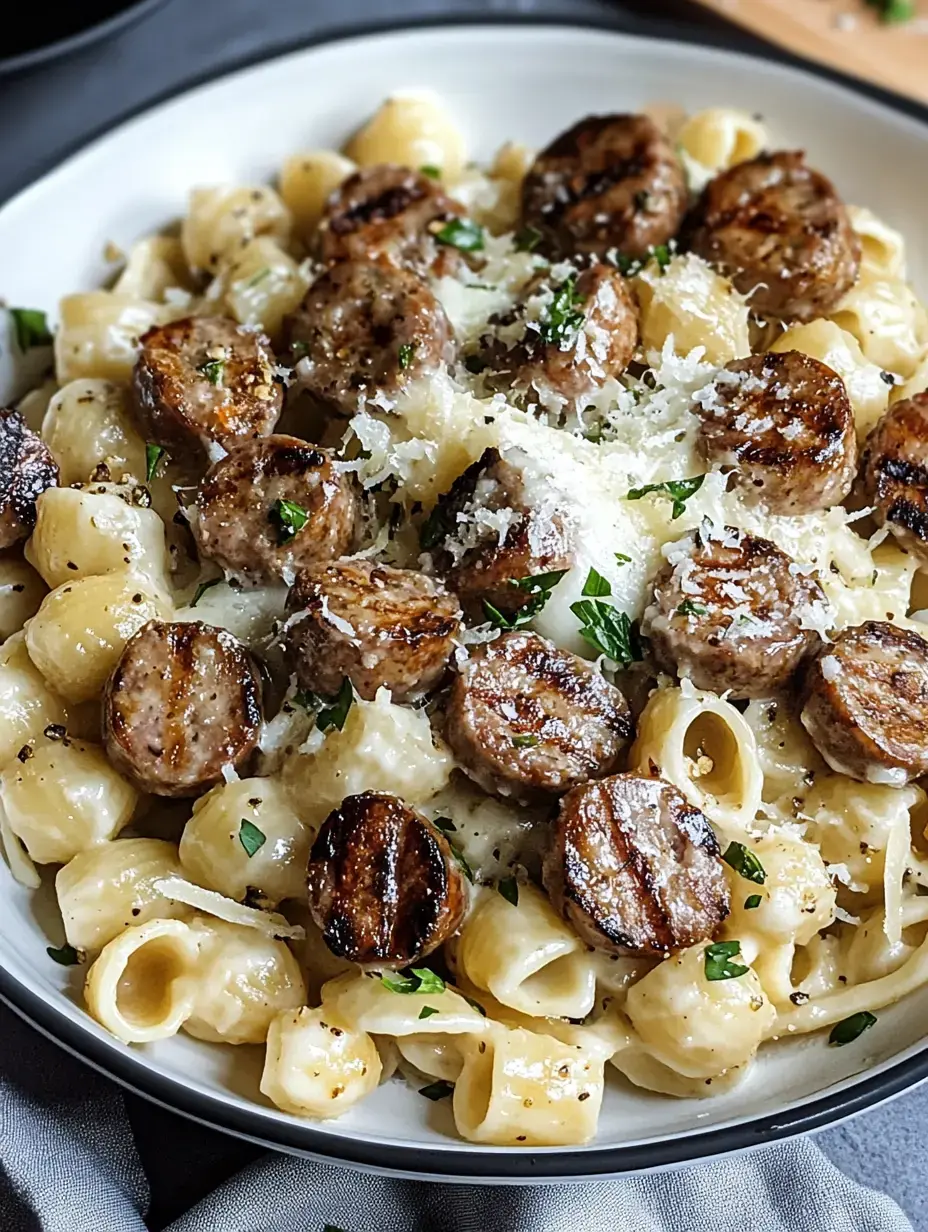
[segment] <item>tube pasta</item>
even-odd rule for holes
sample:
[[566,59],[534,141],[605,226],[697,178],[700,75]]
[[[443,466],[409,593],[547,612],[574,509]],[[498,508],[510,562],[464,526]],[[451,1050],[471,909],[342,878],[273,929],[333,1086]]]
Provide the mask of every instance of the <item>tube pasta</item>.
[[125,389],[112,381],[99,379],[81,379],[68,383],[51,398],[41,426],[42,435],[60,469],[61,487],[87,482],[97,467],[105,465],[111,477],[117,481],[127,474],[141,481],[146,475],[146,445],[135,427],[127,407]]
[[49,687],[27,653],[24,634],[18,633],[8,639],[0,648],[0,769],[6,767],[23,747],[52,725],[64,725],[67,720],[66,710],[62,701]]
[[309,241],[322,218],[325,204],[331,193],[356,170],[356,163],[333,150],[313,150],[292,156],[286,160],[281,169],[278,188],[281,198],[291,214],[296,234],[304,241]]
[[175,1035],[193,1011],[195,988],[194,976],[198,955],[197,938],[187,924],[175,919],[154,919],[142,925],[128,928],[105,946],[88,972],[84,992],[88,1009],[93,1017],[124,1043],[148,1043]]
[[533,886],[521,885],[517,907],[492,890],[485,892],[463,927],[457,950],[457,962],[469,981],[490,993],[503,1004],[531,1016],[583,1018],[592,1008],[595,998],[595,975],[591,957],[575,932],[557,916],[546,897]]
[[841,328],[855,337],[866,359],[879,367],[907,378],[913,376],[928,347],[928,319],[924,308],[908,285],[900,279],[864,277],[845,295],[831,315],[831,319]]
[[798,719],[782,702],[770,700],[750,701],[742,716],[753,732],[762,776],[762,809],[767,816],[780,821],[793,820],[819,775],[827,772],[827,768]]
[[422,95],[389,98],[348,143],[344,153],[362,168],[386,162],[414,167],[434,166],[440,169],[445,179],[452,180],[460,174],[465,162],[465,152],[463,138],[443,106],[433,97]]
[[80,852],[103,844],[114,838],[131,819],[138,800],[138,793],[109,763],[101,747],[66,738],[37,742],[24,762],[15,758],[0,776],[0,791],[10,828],[24,844],[32,860],[39,864],[66,863]]
[[736,708],[713,694],[698,690],[685,681],[680,687],[660,689],[653,693],[639,719],[638,734],[630,756],[630,766],[647,774],[652,763],[657,766],[661,775],[680,789],[688,800],[713,820],[737,827],[745,827],[752,823],[761,803],[762,778],[753,731]]
[[0,556],[0,643],[18,632],[38,609],[47,589],[42,579],[26,560],[13,555]]
[[[403,995],[393,991],[376,975],[355,972],[339,976],[325,984],[321,991],[323,1008],[331,1006],[345,1019],[354,1023],[362,1030],[374,1034],[398,1037],[414,1034],[423,1035],[481,1034],[487,1026],[487,1019],[453,988],[447,985],[441,992]],[[422,1018],[423,1008],[431,1012]]]
[[698,165],[698,169],[713,175],[755,157],[768,146],[768,135],[764,125],[746,112],[728,108],[708,108],[686,118],[676,135],[677,146],[681,153]]
[[275,339],[279,336],[284,317],[296,310],[308,289],[310,279],[299,265],[270,237],[259,237],[238,248],[222,269],[221,284],[224,305],[229,314],[243,325],[259,328]]
[[395,1042],[401,1058],[418,1072],[432,1079],[455,1083],[460,1076],[464,1063],[459,1037],[452,1036],[448,1037],[413,1033],[401,1036]]
[[60,303],[60,325],[55,337],[55,366],[58,383],[64,385],[79,378],[97,378],[120,382],[128,382],[139,350],[139,338],[152,326],[166,322],[174,315],[169,308],[130,296],[106,291],[93,291],[66,296]]
[[863,277],[874,277],[896,279],[904,279],[906,272],[905,242],[903,236],[867,208],[849,205],[847,211],[853,229],[857,235],[861,246],[861,269]]
[[112,289],[117,293],[152,302],[163,302],[171,292],[185,292],[189,295],[195,288],[185,258],[183,247],[177,236],[150,235],[132,244],[125,265]]
[[190,195],[187,213],[181,226],[181,242],[188,267],[215,274],[224,260],[231,257],[244,245],[258,237],[269,236],[285,247],[288,242],[291,229],[290,213],[277,193],[268,186],[219,186],[195,188]]
[[465,1050],[463,1067],[456,1083],[453,1098],[453,1113],[459,1133],[468,1141],[496,1145],[553,1146],[587,1142],[595,1133],[603,1091],[603,1059],[576,1045],[565,1044],[551,1036],[496,1026]]
[[677,354],[686,355],[698,347],[702,347],[707,361],[720,365],[751,354],[748,326],[748,304],[732,284],[693,253],[673,257],[662,271],[651,262],[632,283],[640,306],[640,333],[642,350],[652,359],[663,351],[665,344],[670,343]]
[[276,1106],[293,1115],[326,1119],[340,1116],[377,1087],[382,1068],[377,1048],[371,1037],[326,1009],[301,1008],[281,1011],[271,1022],[267,1039],[267,1053],[260,1089]]

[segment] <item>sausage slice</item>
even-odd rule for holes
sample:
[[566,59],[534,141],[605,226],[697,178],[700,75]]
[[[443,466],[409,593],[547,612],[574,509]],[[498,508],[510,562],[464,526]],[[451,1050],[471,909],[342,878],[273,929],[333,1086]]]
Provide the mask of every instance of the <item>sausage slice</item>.
[[446,708],[446,737],[461,767],[485,790],[529,802],[562,794],[579,784],[614,773],[634,729],[625,697],[587,662],[532,632],[510,631],[491,642],[474,647],[455,680]]
[[794,351],[753,356],[727,364],[694,408],[701,420],[699,443],[709,464],[733,468],[733,479],[746,499],[759,501],[775,514],[796,515],[829,508],[843,501],[852,486],[858,457],[853,412],[842,379],[822,362]]
[[549,273],[532,282],[521,305],[497,324],[494,334],[483,340],[480,355],[487,385],[540,400],[543,406],[556,407],[564,403],[576,404],[602,388],[610,377],[619,377],[632,359],[638,339],[638,319],[636,306],[624,278],[615,268],[598,263],[559,285],[551,286]]
[[643,616],[642,631],[651,641],[652,652],[659,666],[718,694],[729,690],[734,698],[764,697],[785,686],[817,640],[813,625],[821,623],[825,612],[823,591],[815,580],[799,571],[788,555],[768,540],[727,527],[716,538],[706,526],[672,546],[670,559],[655,579],[653,597]]
[[419,572],[395,568],[362,559],[349,559],[301,571],[289,593],[286,610],[303,616],[287,620],[287,644],[301,688],[327,697],[336,694],[346,675],[362,699],[372,700],[381,685],[389,688],[396,702],[428,691],[440,681],[449,660],[461,617],[459,602],[441,584]]
[[169,449],[209,448],[214,443],[225,447],[237,441],[266,435],[272,431],[283,406],[283,386],[275,377],[275,357],[265,336],[224,317],[190,317],[152,328],[142,336],[140,353],[133,374],[132,389],[134,409],[145,438]]
[[103,732],[107,755],[116,768],[145,792],[166,797],[198,796],[223,779],[223,767],[241,768],[256,747],[262,722],[261,685],[258,669],[245,649],[229,632],[199,622],[173,623],[152,621],[131,637],[107,684],[103,702]]
[[0,409],[0,550],[8,548],[28,537],[35,525],[37,498],[49,487],[58,486],[59,469],[51,453],[39,435],[30,429],[22,415],[14,410]]
[[194,532],[201,553],[249,583],[269,582],[283,577],[291,581],[296,571],[315,563],[332,560],[351,548],[360,503],[351,477],[334,469],[332,453],[292,436],[274,435],[236,446],[207,472],[198,489]]
[[879,525],[888,527],[904,547],[914,553],[924,562],[928,562],[928,392],[897,402],[878,423],[868,438],[861,470],[862,485],[868,503],[874,507],[873,516]]
[[297,365],[301,385],[320,401],[344,415],[352,415],[367,402],[386,410],[411,382],[436,375],[450,364],[455,354],[452,329],[443,308],[428,286],[414,274],[383,259],[375,262],[344,261],[332,267],[313,283],[299,309],[284,322],[292,360]]
[[653,247],[665,244],[678,232],[688,202],[685,173],[669,141],[650,118],[644,115],[587,116],[557,138],[537,156],[522,185],[523,222],[540,230],[547,254],[569,257],[580,252],[605,257],[613,248],[630,258],[644,258]]
[[823,646],[806,673],[801,698],[801,721],[819,751],[834,771],[861,780],[898,786],[928,773],[928,642],[918,634],[887,622],[871,621],[839,632],[831,644]]
[[420,961],[450,937],[462,920],[467,897],[460,869],[445,836],[425,818],[392,795],[368,792],[348,797],[326,819],[312,847],[308,869],[308,901],[311,914],[332,954],[364,966],[402,968]]
[[754,312],[779,319],[808,321],[827,314],[857,280],[862,252],[846,210],[830,180],[806,165],[803,152],[779,152],[761,155],[721,173],[707,185],[688,223],[688,242],[692,250],[730,278],[738,290],[749,297]]
[[464,213],[461,206],[443,193],[433,180],[411,168],[389,164],[383,164],[361,169],[343,182],[329,198],[320,227],[322,259],[329,264],[346,259],[369,263],[383,257],[422,276],[452,274],[460,265],[459,250],[437,240],[436,235],[446,224]]
[[435,565],[459,597],[466,613],[476,619],[485,619],[483,604],[487,602],[511,618],[532,599],[529,590],[514,584],[532,576],[570,568],[573,556],[570,533],[561,512],[546,499],[537,504],[531,503],[518,453],[505,459],[492,447],[457,478],[448,493],[440,498],[421,534],[422,547],[434,553]]
[[729,912],[729,894],[715,834],[704,816],[675,787],[658,778],[623,774],[577,787],[563,799],[544,867],[544,884],[554,906],[590,946],[618,954],[660,955],[690,946],[712,936]]

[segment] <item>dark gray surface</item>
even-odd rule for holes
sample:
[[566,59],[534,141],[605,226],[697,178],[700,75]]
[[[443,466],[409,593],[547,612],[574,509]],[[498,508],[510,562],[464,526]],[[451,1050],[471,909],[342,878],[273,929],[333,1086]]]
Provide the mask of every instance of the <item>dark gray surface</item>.
[[[195,80],[268,51],[283,51],[321,35],[369,23],[408,22],[447,14],[522,14],[630,24],[615,5],[597,0],[457,0],[452,7],[433,0],[344,0],[340,5],[317,0],[171,0],[165,7],[116,39],[34,73],[0,81],[0,102],[5,120],[0,130],[0,201],[90,135],[119,118]],[[918,1232],[928,1232],[928,1217],[923,1196],[928,1166],[928,1090],[923,1088],[818,1136],[818,1142],[836,1163],[861,1182],[888,1192],[902,1204]],[[130,1097],[130,1114],[153,1191],[152,1227],[158,1227],[256,1154],[252,1148],[184,1122]],[[639,0],[634,6],[654,28],[664,14],[681,12],[683,5]]]

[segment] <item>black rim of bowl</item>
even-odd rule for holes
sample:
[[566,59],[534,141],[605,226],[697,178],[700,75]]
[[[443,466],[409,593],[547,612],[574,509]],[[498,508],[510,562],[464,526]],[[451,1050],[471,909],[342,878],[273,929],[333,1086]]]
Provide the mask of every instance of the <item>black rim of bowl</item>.
[[98,41],[104,40],[143,18],[147,14],[164,4],[167,0],[135,0],[118,11],[64,38],[53,41],[9,57],[0,57],[0,76],[22,72],[45,64],[53,60],[70,55]]
[[[311,1122],[282,1121],[192,1090],[179,1079],[141,1067],[126,1046],[112,1045],[87,1032],[77,1019],[39,997],[0,966],[0,997],[19,1015],[67,1052],[138,1094],[204,1125],[266,1146],[364,1169],[445,1181],[536,1182],[602,1177],[679,1166],[754,1148],[812,1131],[880,1104],[928,1078],[928,1042],[919,1052],[869,1077],[805,1101],[798,1107],[698,1132],[626,1145],[540,1151],[472,1146],[406,1144],[361,1140],[320,1130]],[[425,21],[375,23],[267,48],[186,82],[113,121],[50,162],[29,183],[125,121],[204,84],[296,51],[385,33],[474,26],[568,27],[708,45],[752,59],[774,60],[813,76],[822,76],[928,123],[928,108],[830,70],[819,71],[795,57],[774,49],[760,57],[732,46],[734,37],[676,23],[661,25],[619,11],[616,21],[571,21],[566,18],[515,19],[511,14],[449,15]],[[164,0],[145,0],[137,9],[153,7]]]

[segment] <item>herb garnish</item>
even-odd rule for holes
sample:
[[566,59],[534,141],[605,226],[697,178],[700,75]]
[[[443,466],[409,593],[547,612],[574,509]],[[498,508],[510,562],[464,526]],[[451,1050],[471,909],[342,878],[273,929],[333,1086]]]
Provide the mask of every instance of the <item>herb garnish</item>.
[[740,941],[734,940],[726,942],[719,942],[709,945],[705,951],[705,976],[708,981],[720,981],[742,976],[749,970],[748,966],[731,961],[740,951]]
[[598,597],[611,595],[611,584],[596,570],[592,567],[589,572],[581,593],[584,596],[589,596]]
[[570,277],[556,290],[539,323],[540,338],[546,343],[563,348],[573,342],[584,321],[583,313],[578,310],[585,299],[576,293],[575,278]]
[[146,446],[146,482],[150,484],[155,477],[160,461],[166,454],[164,447],[154,443],[148,443]]
[[685,510],[686,501],[694,495],[701,487],[706,475],[701,475],[682,480],[650,484],[629,490],[626,496],[627,500],[638,500],[648,494],[654,493],[666,496],[673,501],[671,516],[672,520],[679,518]]
[[306,509],[294,502],[284,499],[278,499],[273,506],[269,514],[269,520],[278,524],[278,544],[283,545],[290,541],[305,525],[308,519],[308,514]]
[[198,365],[196,370],[207,379],[210,384],[217,386],[221,385],[225,364],[225,360],[221,359],[209,359]]
[[914,18],[916,14],[915,0],[864,0],[868,5],[878,11],[881,21],[888,24],[905,22]]
[[381,981],[386,988],[395,993],[407,995],[416,994],[440,994],[444,992],[446,987],[443,979],[429,969],[423,968],[415,968],[406,973],[382,972]]
[[47,947],[46,952],[54,961],[60,965],[66,966],[79,965],[82,960],[80,952],[71,945],[66,943],[61,948]]
[[530,598],[511,616],[507,616],[487,600],[483,600],[483,610],[489,622],[499,629],[510,630],[524,626],[543,610],[549,599],[551,592],[569,570],[558,570],[532,575],[519,579],[510,579],[509,584],[529,594]]
[[864,1032],[874,1026],[877,1020],[875,1015],[867,1011],[861,1011],[837,1023],[832,1029],[829,1036],[829,1044],[833,1046],[843,1046],[854,1041]]
[[614,552],[614,558],[619,565],[631,563],[632,558],[620,552]]
[[656,263],[660,274],[664,272],[672,257],[671,251],[665,243],[651,248],[645,258],[634,258],[618,251],[610,258],[623,276],[630,277],[637,275],[652,258]]
[[467,252],[480,251],[484,249],[484,233],[482,227],[469,218],[455,218],[444,225],[440,230],[435,233],[435,237],[439,242]]
[[240,824],[239,839],[249,859],[253,857],[260,848],[265,844],[267,835],[247,819],[242,819]]
[[42,310],[19,308],[10,308],[9,313],[12,319],[17,343],[19,350],[24,353],[30,349],[52,344],[53,336],[48,327],[46,314]]
[[454,1084],[443,1080],[438,1080],[420,1089],[418,1093],[430,1100],[437,1101],[452,1095],[454,1091]]
[[316,726],[318,730],[324,733],[333,728],[342,731],[353,702],[354,695],[350,679],[346,676],[343,680],[338,693],[333,701],[320,709],[316,719]]
[[758,894],[752,894],[744,901],[744,909],[754,909],[760,906],[762,900],[762,896]]
[[627,614],[620,611],[611,604],[601,602],[599,596],[611,595],[611,586],[596,570],[591,569],[582,591],[583,596],[597,596],[597,598],[583,598],[572,604],[570,610],[581,622],[580,635],[608,658],[624,667],[641,658],[641,651],[637,635]]
[[434,180],[440,179],[441,175],[441,170],[437,165],[426,164],[419,167],[420,173]]
[[541,231],[530,225],[526,225],[517,232],[514,238],[515,247],[517,252],[533,252],[543,238]]
[[703,605],[699,604],[688,598],[682,601],[677,607],[676,612],[682,615],[688,616],[695,615],[693,616],[707,615],[708,609]]
[[723,861],[731,867],[743,878],[758,884],[764,884],[766,879],[766,873],[758,857],[743,844],[739,842],[734,841],[729,844],[722,857]]
[[498,891],[504,899],[514,906],[518,906],[519,898],[519,886],[515,877],[510,876],[498,882],[497,887]]
[[423,1020],[440,1013],[440,1010],[431,1006],[423,1006],[418,1016],[418,1020]]
[[405,343],[399,346],[398,355],[399,367],[401,371],[407,370],[410,366],[412,362],[415,350],[415,344]]
[[210,589],[220,584],[224,580],[221,578],[214,578],[199,584],[196,589],[195,593],[190,603],[189,607],[195,607],[204,594]]
[[530,748],[534,747],[541,741],[537,735],[530,733],[511,736],[511,740],[512,746],[516,748]]
[[451,818],[445,817],[438,817],[433,819],[432,824],[443,833],[447,834],[451,832],[456,832],[457,827]]

